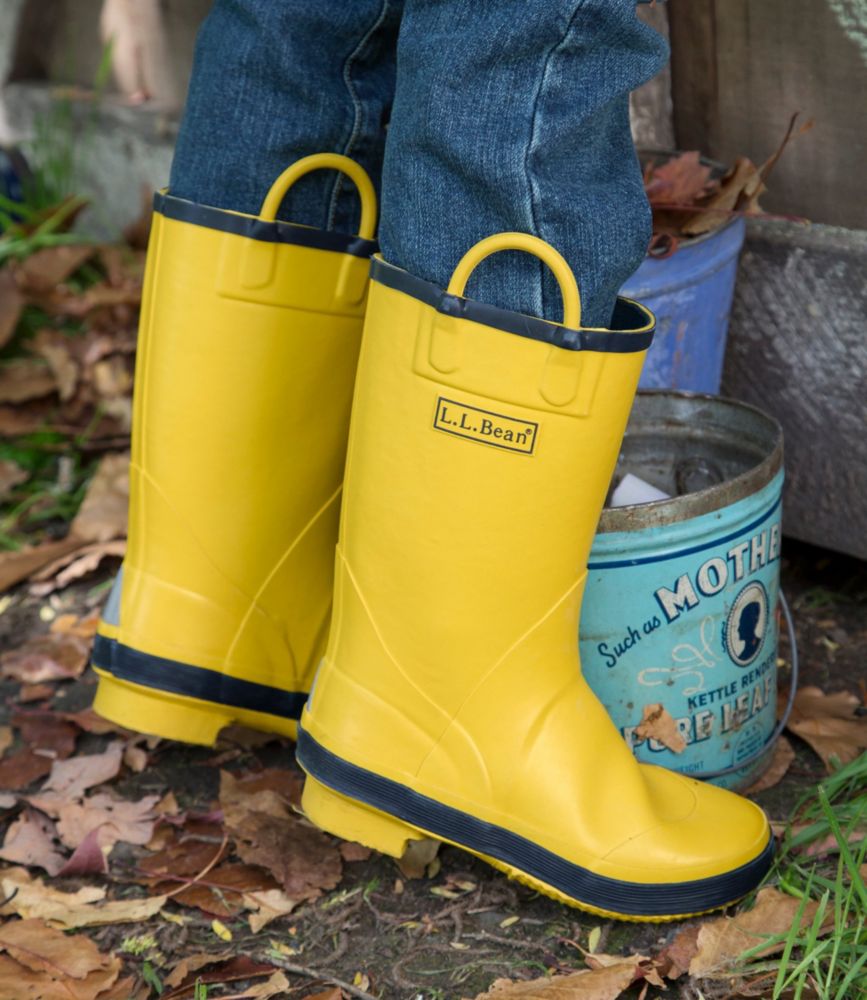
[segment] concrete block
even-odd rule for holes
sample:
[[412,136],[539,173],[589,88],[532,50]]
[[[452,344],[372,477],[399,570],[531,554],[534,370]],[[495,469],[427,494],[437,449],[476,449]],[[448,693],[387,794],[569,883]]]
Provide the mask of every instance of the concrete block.
[[751,221],[737,279],[729,336],[723,384],[724,393],[759,406],[779,419],[785,431],[786,490],[784,497],[784,532],[796,538],[867,559],[867,337],[864,330],[867,311],[867,231],[769,221]]

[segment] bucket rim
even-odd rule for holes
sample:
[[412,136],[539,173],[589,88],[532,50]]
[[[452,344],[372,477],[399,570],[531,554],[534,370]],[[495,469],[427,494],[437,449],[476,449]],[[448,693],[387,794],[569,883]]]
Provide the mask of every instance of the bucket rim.
[[637,392],[637,398],[658,398],[665,397],[746,411],[765,423],[772,433],[774,444],[768,454],[759,462],[735,477],[694,492],[651,502],[603,508],[596,533],[633,532],[678,523],[719,510],[757,493],[769,484],[783,467],[783,428],[776,418],[756,406],[728,396],[668,389],[648,389]]

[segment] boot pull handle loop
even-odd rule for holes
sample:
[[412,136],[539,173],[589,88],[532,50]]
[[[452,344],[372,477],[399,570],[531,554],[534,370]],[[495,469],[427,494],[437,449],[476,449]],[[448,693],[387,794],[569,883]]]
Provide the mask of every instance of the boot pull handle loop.
[[367,240],[373,240],[375,236],[377,211],[377,200],[375,190],[369,176],[362,166],[355,161],[343,155],[334,153],[318,153],[299,159],[289,167],[275,180],[263,202],[259,216],[264,221],[274,221],[278,210],[288,191],[302,176],[319,169],[334,169],[348,176],[354,183],[358,191],[361,204],[361,218],[358,235]]
[[457,265],[447,288],[449,294],[462,296],[471,273],[483,260],[494,253],[505,250],[514,250],[527,252],[537,257],[550,268],[560,287],[564,308],[562,325],[574,329],[580,328],[581,318],[581,304],[579,288],[569,265],[559,252],[543,240],[530,234],[514,232],[508,232],[493,235],[481,240],[466,252]]

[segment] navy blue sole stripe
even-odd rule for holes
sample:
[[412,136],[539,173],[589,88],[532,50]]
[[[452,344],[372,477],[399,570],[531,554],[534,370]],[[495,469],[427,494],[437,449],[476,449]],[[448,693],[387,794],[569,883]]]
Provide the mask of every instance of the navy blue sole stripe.
[[612,353],[633,353],[647,350],[653,339],[655,328],[653,316],[641,306],[623,298],[617,298],[612,318],[612,330],[573,329],[538,318],[511,311],[448,293],[436,285],[388,263],[379,257],[374,257],[371,266],[371,280],[408,295],[444,314],[472,321],[520,336],[550,344],[566,350]]
[[177,198],[165,191],[154,194],[154,211],[170,219],[213,230],[229,233],[258,241],[302,246],[344,253],[363,258],[369,258],[377,249],[377,243],[355,235],[329,230],[322,230],[282,221],[268,221],[249,215],[239,214]]
[[353,764],[333,754],[316,741],[299,726],[296,759],[311,776],[338,793],[391,815],[422,830],[509,865],[556,889],[578,902],[625,916],[668,917],[697,913],[732,903],[755,888],[770,868],[774,852],[773,839],[756,858],[741,867],[717,876],[678,883],[638,883],[618,880],[600,875],[573,863],[514,833],[439,802],[398,783]]
[[93,664],[120,680],[176,695],[191,697],[219,705],[258,712],[293,720],[299,719],[307,698],[307,693],[289,691],[225,675],[220,672],[141,652],[105,636],[96,635],[92,655]]

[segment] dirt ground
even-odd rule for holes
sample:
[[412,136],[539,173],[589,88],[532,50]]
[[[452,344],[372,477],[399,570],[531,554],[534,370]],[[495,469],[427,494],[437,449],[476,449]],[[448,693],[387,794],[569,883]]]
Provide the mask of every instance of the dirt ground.
[[[167,960],[220,946],[251,957],[263,956],[271,941],[281,943],[287,961],[303,970],[290,976],[301,997],[322,991],[329,977],[362,985],[368,993],[385,998],[472,998],[499,977],[518,978],[585,967],[581,952],[593,927],[602,928],[595,950],[611,953],[656,949],[673,935],[679,924],[627,924],[604,921],[565,907],[512,882],[461,851],[446,846],[425,878],[404,878],[392,860],[377,856],[346,864],[339,887],[252,936],[244,919],[224,921],[233,935],[230,946],[215,940],[211,916],[186,908],[184,926],[155,919],[145,926],[104,927],[91,934],[103,950],[119,948],[124,937],[147,930]],[[788,540],[782,565],[783,586],[795,615],[803,683],[817,685],[827,692],[846,690],[867,699],[867,564]],[[278,741],[254,749],[228,745],[217,751],[164,742],[156,747],[145,772],[125,776],[112,786],[128,800],[172,788],[182,809],[211,810],[217,797],[220,766],[237,772],[291,764],[292,746]],[[36,598],[20,587],[6,600],[0,615],[0,651],[16,648],[32,633],[47,631],[52,614],[85,611],[100,604],[106,593],[107,573],[48,598]],[[773,820],[784,821],[801,794],[825,774],[820,759],[794,736],[796,759],[782,783],[755,796]],[[80,681],[57,685],[51,707],[71,712],[89,704],[95,688],[95,677],[87,672]],[[122,892],[138,849],[119,844],[112,855],[109,878]],[[0,724],[17,708],[18,683],[0,683]],[[104,748],[108,738],[84,734],[78,752]],[[694,986],[673,984],[666,996],[697,997]],[[8,824],[0,811],[0,834]],[[779,655],[789,660],[785,644]]]

